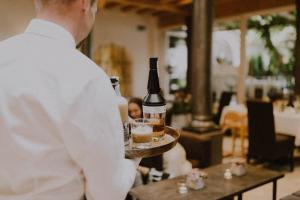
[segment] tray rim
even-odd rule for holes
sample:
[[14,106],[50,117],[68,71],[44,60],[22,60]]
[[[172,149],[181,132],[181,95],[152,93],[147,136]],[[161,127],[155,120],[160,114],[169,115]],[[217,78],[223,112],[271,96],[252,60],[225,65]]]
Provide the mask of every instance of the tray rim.
[[174,139],[175,140],[171,142],[163,145],[152,148],[146,149],[127,149],[125,146],[125,158],[131,159],[134,158],[146,158],[155,156],[160,155],[168,151],[174,147],[178,142],[178,140],[180,136],[180,131],[173,128],[169,126],[166,126],[165,129],[166,134],[167,134],[173,137]]

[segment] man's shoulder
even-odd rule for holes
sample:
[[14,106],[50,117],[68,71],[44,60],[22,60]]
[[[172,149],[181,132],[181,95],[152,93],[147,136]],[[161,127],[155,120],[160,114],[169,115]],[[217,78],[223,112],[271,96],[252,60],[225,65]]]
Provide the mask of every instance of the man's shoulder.
[[83,62],[87,65],[88,65],[93,68],[96,68],[97,70],[98,67],[99,66],[90,59],[90,58],[85,55],[80,51],[76,49],[73,49],[71,53],[72,55],[76,61],[77,62]]
[[81,72],[86,75],[98,77],[99,75],[102,76],[107,76],[101,67],[96,64],[93,60],[89,58],[77,49],[73,49],[71,53],[72,60],[66,60],[66,63],[67,61],[69,66],[70,64],[72,68],[78,72]]
[[[19,45],[18,45],[19,49],[20,49],[25,46],[20,43],[22,43],[23,39],[22,41],[23,35],[21,34],[14,36],[1,41],[0,42],[0,51],[2,55],[2,56],[6,54],[4,53],[8,53],[16,44],[21,44]],[[16,48],[15,50],[17,50]]]
[[55,77],[62,81],[62,83],[73,83],[77,85],[85,85],[89,83],[94,80],[101,81],[97,83],[105,84],[109,83],[109,78],[105,72],[95,63],[89,58],[76,49],[65,49],[54,52],[49,56],[44,54],[45,58],[43,61],[43,69],[45,70]]
[[20,40],[22,38],[23,34],[19,34],[14,36],[13,36],[3,40],[0,40],[0,45],[6,45],[11,44],[15,42]]

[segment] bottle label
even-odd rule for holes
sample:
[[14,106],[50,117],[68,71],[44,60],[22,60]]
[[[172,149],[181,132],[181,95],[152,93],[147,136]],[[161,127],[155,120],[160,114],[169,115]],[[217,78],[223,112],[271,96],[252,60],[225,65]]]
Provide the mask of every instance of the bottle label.
[[143,106],[143,112],[146,113],[154,114],[157,113],[165,113],[166,111],[166,106]]

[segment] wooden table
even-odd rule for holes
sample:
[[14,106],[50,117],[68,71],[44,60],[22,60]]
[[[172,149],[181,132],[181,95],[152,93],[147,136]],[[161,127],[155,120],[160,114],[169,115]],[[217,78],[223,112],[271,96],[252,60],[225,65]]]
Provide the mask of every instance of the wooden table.
[[130,194],[140,200],[203,200],[210,200],[232,198],[230,197],[238,196],[238,199],[241,200],[243,193],[250,190],[258,187],[268,183],[273,183],[273,200],[276,200],[277,186],[277,180],[285,176],[283,173],[273,171],[248,165],[247,166],[247,174],[243,176],[239,177],[234,177],[230,180],[225,180],[223,177],[225,169],[229,167],[228,163],[215,166],[203,170],[208,173],[208,179],[204,180],[206,185],[204,189],[196,191],[191,189],[187,194],[179,194],[177,190],[177,183],[184,177],[178,177],[171,179],[158,182],[147,185],[134,188],[130,191]]

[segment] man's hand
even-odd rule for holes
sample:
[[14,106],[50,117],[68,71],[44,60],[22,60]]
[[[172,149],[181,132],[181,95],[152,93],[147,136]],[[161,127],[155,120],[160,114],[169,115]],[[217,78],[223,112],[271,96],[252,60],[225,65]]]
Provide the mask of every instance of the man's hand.
[[133,161],[136,167],[137,168],[138,168],[140,163],[142,159],[143,158],[134,158],[129,160]]
[[146,167],[138,166],[137,170],[144,176],[145,176],[149,174],[150,169]]

